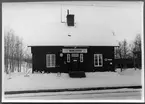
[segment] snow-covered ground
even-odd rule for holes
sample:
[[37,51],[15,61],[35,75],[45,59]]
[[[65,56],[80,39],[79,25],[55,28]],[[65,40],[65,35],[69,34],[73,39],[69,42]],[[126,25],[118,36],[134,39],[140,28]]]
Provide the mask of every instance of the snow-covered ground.
[[25,73],[12,73],[11,76],[5,74],[4,77],[4,90],[7,91],[14,91],[27,90],[31,90],[50,89],[56,89],[75,88],[80,88],[99,87],[104,87],[121,86],[140,85],[141,85],[141,70],[127,69],[122,72],[119,71],[119,69],[117,69],[117,72],[90,72],[86,73],[86,78],[70,78],[68,74],[64,73],[61,74],[61,76],[58,76],[57,73],[48,73],[50,74],[42,73],[44,74],[36,73],[35,74],[29,73],[29,77],[28,75],[26,78]]

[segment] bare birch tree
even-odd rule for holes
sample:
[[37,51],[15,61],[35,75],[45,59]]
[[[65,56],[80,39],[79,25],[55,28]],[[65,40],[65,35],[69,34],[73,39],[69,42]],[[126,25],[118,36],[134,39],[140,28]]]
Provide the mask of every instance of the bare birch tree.
[[141,68],[141,35],[139,34],[137,34],[133,43],[131,51],[132,51],[133,54],[134,66],[136,70],[136,67]]
[[6,73],[8,73],[12,71],[13,73],[14,69],[14,50],[15,44],[14,31],[13,30],[10,30],[6,32],[5,30],[5,32],[4,36],[5,34],[4,39],[4,46],[5,52],[4,50],[5,54],[4,52],[5,56],[5,69]]
[[16,69],[19,73],[20,72],[23,59],[23,53],[24,55],[23,48],[23,44],[22,39],[21,39],[17,36],[15,34],[13,30],[11,29],[7,30],[5,30],[4,33],[4,57],[5,63],[4,61],[5,65],[5,71],[8,75],[10,72],[14,72]]
[[116,57],[114,57],[121,60],[119,66],[120,64],[121,71],[123,70],[121,69],[126,67],[126,66],[124,62],[123,63],[123,59],[127,59],[129,56],[129,49],[127,41],[124,39],[125,40],[121,41],[117,44],[120,46],[116,48],[115,52],[116,56],[115,54]]
[[116,53],[116,58],[123,59],[128,58],[129,50],[128,44],[126,40],[124,40],[118,43],[120,45],[118,46],[120,47],[116,48],[116,52],[115,55]]

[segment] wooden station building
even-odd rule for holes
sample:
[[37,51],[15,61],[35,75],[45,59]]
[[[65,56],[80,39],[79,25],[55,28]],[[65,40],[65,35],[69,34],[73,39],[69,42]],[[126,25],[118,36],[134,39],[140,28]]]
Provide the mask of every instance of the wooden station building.
[[[103,25],[99,24],[96,23],[97,19],[92,21],[91,18],[87,17],[85,12],[81,12],[82,8],[82,7],[77,9],[80,9],[78,10],[75,15],[75,9],[73,12],[73,7],[71,8],[70,6],[69,10],[64,7],[62,11],[63,11],[62,15],[59,11],[63,8],[59,8],[58,11],[53,14],[57,14],[53,15],[52,13],[50,17],[54,16],[54,17],[52,21],[53,22],[46,21],[43,26],[46,26],[43,28],[41,28],[37,30],[40,35],[41,36],[37,36],[37,41],[35,41],[35,37],[32,39],[36,42],[28,46],[31,47],[32,57],[32,63],[33,72],[37,71],[52,72],[62,72],[67,73],[75,71],[75,72],[80,71],[86,72],[103,71],[113,71],[115,70],[114,59],[114,47],[118,46],[117,45],[117,42],[113,33],[111,29],[109,29]],[[92,15],[97,12],[93,12]],[[88,6],[88,10],[89,12],[89,8]],[[49,16],[48,14],[48,18],[49,20]],[[57,15],[58,15],[59,16],[55,17]]]

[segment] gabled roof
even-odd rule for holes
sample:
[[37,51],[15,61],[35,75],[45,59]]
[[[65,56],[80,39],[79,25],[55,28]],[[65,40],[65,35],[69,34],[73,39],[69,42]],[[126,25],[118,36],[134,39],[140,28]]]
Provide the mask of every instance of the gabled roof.
[[[53,5],[48,3],[27,3],[29,4],[21,5],[17,5],[21,8],[16,12],[20,18],[23,17],[27,23],[23,25],[28,27],[20,27],[22,28],[26,28],[25,31],[26,33],[31,34],[29,38],[30,44],[27,45],[32,46],[46,46],[55,45],[72,46],[77,45],[82,46],[117,46],[117,41],[116,41],[111,29],[109,29],[106,25],[101,23],[105,23],[105,20],[105,19],[100,18],[105,15],[103,14],[106,12],[101,13],[99,8],[91,6],[84,6],[66,5],[62,5],[61,7],[61,4],[57,5]],[[68,27],[66,21],[66,14],[67,16],[66,10],[68,9],[70,10],[70,14],[74,14],[75,27]],[[14,9],[17,4],[13,5]],[[100,22],[100,21],[104,21],[104,22]]]
[[112,30],[110,30],[104,26],[92,24],[76,24],[75,27],[69,27],[64,23],[55,23],[49,24],[45,23],[47,24],[43,25],[43,29],[41,26],[41,28],[36,30],[38,35],[39,32],[39,37],[37,34],[37,40],[34,35],[33,42],[33,43],[28,46],[41,46],[58,45],[65,45],[69,46],[69,45],[73,46],[74,45],[96,46],[117,46],[117,42],[113,33]]

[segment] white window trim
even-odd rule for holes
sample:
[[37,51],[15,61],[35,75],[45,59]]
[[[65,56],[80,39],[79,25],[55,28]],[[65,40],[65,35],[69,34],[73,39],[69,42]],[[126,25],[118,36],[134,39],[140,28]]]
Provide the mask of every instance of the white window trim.
[[83,62],[83,54],[80,54],[80,62]]
[[67,54],[67,62],[70,62],[70,54]]
[[[57,66],[56,65],[56,58],[55,54],[50,54],[46,54],[46,67],[49,68]],[[48,60],[49,56],[51,58],[49,59],[50,61],[48,65]],[[52,60],[53,55],[54,55],[54,60]],[[53,61],[55,62],[52,62]]]
[[[103,66],[103,55],[101,54],[94,54],[94,67],[102,67]],[[100,66],[99,63],[99,56],[101,56],[101,62],[102,64]],[[97,55],[97,62],[98,62],[96,66],[95,62],[96,64],[95,59]]]

